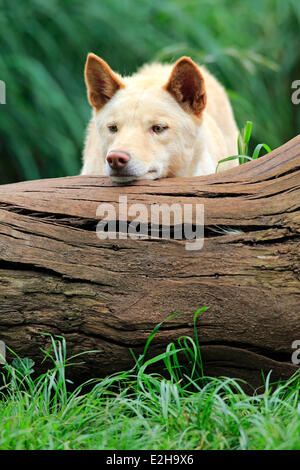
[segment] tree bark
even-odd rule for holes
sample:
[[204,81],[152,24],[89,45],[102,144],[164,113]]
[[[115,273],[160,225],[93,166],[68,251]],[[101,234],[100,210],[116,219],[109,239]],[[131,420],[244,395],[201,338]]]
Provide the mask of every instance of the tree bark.
[[[130,348],[138,355],[142,350],[154,326],[173,313],[183,312],[161,326],[150,348],[151,355],[164,351],[168,343],[184,335],[193,336],[193,314],[200,307],[211,306],[198,317],[197,327],[205,374],[239,377],[256,386],[261,385],[262,369],[265,374],[272,369],[272,380],[290,377],[300,366],[292,363],[293,342],[300,339],[300,241],[300,135],[270,154],[231,170],[208,176],[188,178],[174,178],[117,185],[108,178],[81,176],[24,182],[0,186],[0,339],[22,357],[30,357],[38,363],[49,340],[40,331],[66,337],[69,356],[87,350],[100,350],[82,357],[85,363],[69,369],[69,377],[77,381],[130,368],[133,364]],[[110,203],[118,210],[119,195],[127,196],[128,206],[133,203],[144,204],[149,210],[152,204],[204,204],[205,218],[205,239],[203,249],[195,251],[186,250],[186,240],[149,238],[145,239],[114,239],[100,240],[95,234],[100,217],[95,214],[100,203]],[[239,231],[229,234],[223,229]]]

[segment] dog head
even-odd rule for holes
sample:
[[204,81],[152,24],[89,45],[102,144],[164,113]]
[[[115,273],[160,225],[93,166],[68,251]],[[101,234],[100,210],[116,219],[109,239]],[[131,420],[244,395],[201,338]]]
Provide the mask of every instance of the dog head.
[[141,179],[153,179],[183,174],[183,169],[192,161],[195,141],[198,135],[203,111],[206,104],[206,96],[203,77],[197,65],[188,57],[181,57],[172,68],[159,64],[149,65],[131,77],[122,77],[114,72],[105,61],[93,54],[89,54],[86,62],[85,73],[89,101],[94,110],[95,125],[100,137],[102,157],[104,161],[107,174],[115,181],[124,182]]

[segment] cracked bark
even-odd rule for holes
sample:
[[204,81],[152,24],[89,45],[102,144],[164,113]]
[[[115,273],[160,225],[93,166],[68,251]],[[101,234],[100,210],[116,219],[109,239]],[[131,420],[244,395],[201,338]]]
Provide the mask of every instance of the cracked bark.
[[[272,379],[287,378],[299,368],[291,362],[293,340],[300,339],[299,279],[300,275],[300,140],[298,136],[267,156],[224,173],[200,177],[138,182],[127,186],[114,185],[108,178],[82,176],[17,183],[0,187],[0,339],[20,355],[30,357],[38,362],[50,339],[38,333],[45,332],[66,336],[69,356],[87,350],[100,350],[82,357],[85,363],[70,369],[69,377],[78,381],[126,369],[133,365],[130,347],[138,356],[155,325],[176,311],[183,313],[164,324],[157,334],[150,349],[150,355],[162,352],[168,343],[183,335],[193,336],[193,314],[201,306],[211,306],[198,317],[198,334],[206,374],[240,377],[257,387],[261,382],[261,369],[266,373],[272,369]],[[129,203],[143,203],[149,209],[153,203],[205,204],[205,240],[203,250],[187,252],[184,240],[130,239],[99,240],[95,232],[98,221],[96,210],[100,203],[112,203],[117,209],[119,195],[126,195]],[[223,234],[223,228],[243,231],[232,235]]]

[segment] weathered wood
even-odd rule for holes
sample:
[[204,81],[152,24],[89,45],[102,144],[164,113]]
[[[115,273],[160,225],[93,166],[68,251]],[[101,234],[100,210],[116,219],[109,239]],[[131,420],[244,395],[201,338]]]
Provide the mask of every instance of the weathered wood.
[[[202,177],[169,179],[137,182],[127,186],[114,184],[109,178],[83,176],[24,182],[0,186],[0,339],[19,354],[38,360],[48,339],[37,332],[46,332],[66,336],[69,354],[95,349],[101,352],[84,357],[86,362],[74,369],[73,378],[100,376],[131,367],[133,362],[129,347],[140,353],[153,327],[172,313],[183,312],[161,327],[149,352],[155,354],[164,350],[167,344],[182,335],[193,335],[193,313],[202,306],[211,306],[198,318],[198,331],[205,372],[210,375],[226,375],[244,378],[256,386],[261,382],[261,371],[273,370],[273,380],[290,376],[299,367],[291,362],[293,340],[300,340],[300,241],[300,140],[298,136],[269,155],[226,172]],[[205,204],[205,240],[203,250],[187,252],[184,240],[131,239],[99,240],[95,231],[98,220],[96,210],[100,203],[109,202],[117,206],[120,195],[126,195],[129,203],[143,203],[149,208],[153,203]],[[225,235],[220,228],[241,229],[242,233]]]

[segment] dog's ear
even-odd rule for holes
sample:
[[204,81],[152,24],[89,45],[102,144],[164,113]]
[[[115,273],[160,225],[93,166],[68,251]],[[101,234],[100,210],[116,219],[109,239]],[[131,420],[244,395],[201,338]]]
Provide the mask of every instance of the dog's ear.
[[124,88],[124,85],[116,74],[114,73],[106,62],[94,54],[90,53],[88,55],[85,67],[85,77],[88,93],[88,98],[91,105],[98,111],[106,102],[110,100],[115,93],[121,88]]
[[197,65],[188,57],[181,57],[175,64],[171,73],[169,80],[163,88],[168,91],[187,112],[200,116],[206,104],[206,95],[204,83],[204,79]]

